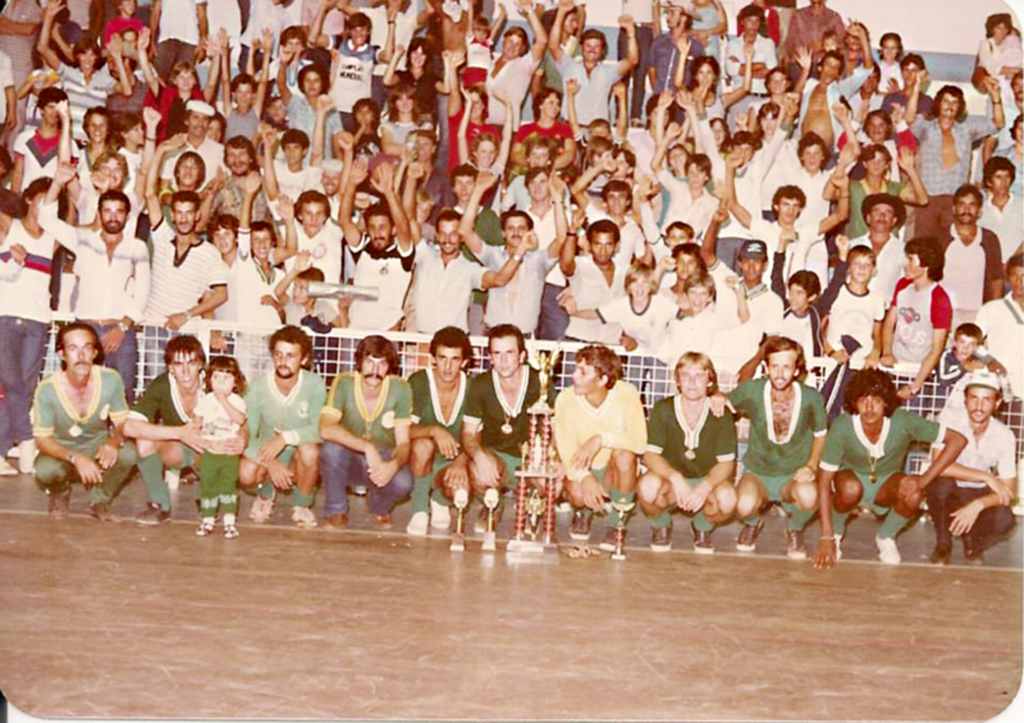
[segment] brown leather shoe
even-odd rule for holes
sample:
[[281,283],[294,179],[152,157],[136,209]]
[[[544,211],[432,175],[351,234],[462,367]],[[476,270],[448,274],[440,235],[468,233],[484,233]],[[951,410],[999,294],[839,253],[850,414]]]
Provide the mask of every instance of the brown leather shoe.
[[931,563],[937,565],[947,565],[950,563],[952,550],[950,545],[945,545],[937,544],[930,558]]
[[339,530],[348,526],[348,517],[346,513],[340,513],[338,514],[332,515],[325,518],[325,528],[329,530]]
[[48,496],[48,511],[50,519],[59,520],[64,520],[68,518],[69,512],[70,492],[63,494],[52,494]]
[[97,520],[103,522],[111,522],[116,523],[121,521],[120,515],[113,511],[109,502],[102,502],[94,504],[90,504],[88,508],[88,513]]
[[393,521],[391,513],[383,515],[375,515],[373,521],[374,527],[379,530],[389,530],[393,528]]

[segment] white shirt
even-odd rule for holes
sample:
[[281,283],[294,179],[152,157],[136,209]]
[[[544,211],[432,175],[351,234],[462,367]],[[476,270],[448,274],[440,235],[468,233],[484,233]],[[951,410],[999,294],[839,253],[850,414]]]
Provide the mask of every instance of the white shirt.
[[677,316],[678,308],[674,302],[662,294],[653,294],[646,309],[639,313],[634,310],[629,294],[617,297],[610,302],[599,307],[598,312],[604,322],[610,324],[618,324],[623,332],[638,342],[637,352],[653,356],[667,333],[669,323]]
[[7,119],[6,88],[15,86],[15,82],[13,74],[11,59],[5,52],[0,51],[0,119]]
[[1024,397],[1024,334],[1024,309],[1012,299],[1012,294],[1005,297],[990,301],[982,306],[974,321],[982,330],[986,337],[986,348],[1007,370],[1010,384],[1015,396]]
[[108,258],[106,246],[98,232],[77,228],[79,242],[74,269],[77,279],[77,301],[73,310],[77,318],[90,320],[117,319],[127,316],[135,321],[142,321],[150,290],[150,278],[151,274],[149,253],[145,243],[123,232],[121,242],[115,247],[112,257]]
[[459,255],[445,264],[438,246],[422,241],[418,246],[413,283],[413,302],[417,331],[426,334],[432,334],[445,326],[454,326],[468,333],[468,313],[474,289],[482,289],[483,276],[487,272],[486,268]]
[[501,89],[507,94],[513,107],[521,108],[529,88],[533,73],[539,64],[534,58],[528,47],[522,56],[504,65],[496,76],[488,73],[486,84],[489,99],[488,106],[488,122],[500,127],[504,124],[506,116],[506,109],[505,104],[495,97],[495,89]]
[[[955,461],[959,464],[972,470],[985,471],[995,470],[995,476],[1001,479],[1012,479],[1016,477],[1016,440],[1012,431],[1000,421],[994,418],[990,419],[986,428],[980,437],[974,436],[965,404],[948,404],[939,415],[939,422],[947,427],[960,433],[966,438],[967,444]],[[957,479],[957,486],[967,488],[984,489],[987,485],[983,482],[967,481]],[[932,446],[936,449],[942,449],[945,445],[938,443]],[[963,392],[958,390],[958,396],[962,398]]]
[[[733,89],[743,86],[744,71],[746,59],[744,37],[740,35],[727,42],[725,53],[725,70],[730,80]],[[777,64],[775,44],[771,39],[757,34],[754,43],[753,64],[762,63],[769,69],[774,68]],[[766,92],[765,79],[753,78],[751,85],[751,93],[762,94]]]
[[669,206],[662,225],[662,231],[666,230],[673,222],[680,221],[686,223],[693,229],[695,235],[693,240],[697,241],[702,237],[719,205],[719,200],[705,190],[698,198],[694,199],[688,183],[685,179],[678,179],[669,171],[663,169],[656,174],[659,181],[669,193]]
[[[788,286],[789,276],[800,270],[809,270],[817,275],[822,289],[826,289],[828,282],[828,250],[823,238],[818,235],[819,222],[815,221],[804,222],[798,218],[795,228],[797,239],[786,246],[785,257],[785,267],[783,271],[783,282]],[[765,278],[770,279],[774,269],[775,255],[781,245],[780,238],[783,231],[778,222],[768,222],[756,216],[752,218],[750,230],[754,238],[764,241],[768,248],[769,257]]]
[[[6,236],[0,244],[0,314],[49,324],[52,318],[49,287],[54,245],[57,241],[73,252],[77,250],[77,235],[69,226],[62,230],[58,225],[47,222],[42,234],[38,239],[32,237],[25,229],[20,220],[14,219]],[[10,254],[10,248],[17,244],[23,245],[28,254],[24,265],[18,265]],[[40,226],[44,223],[43,215],[56,220],[57,204],[42,207],[40,214]]]
[[403,305],[411,279],[415,247],[404,253],[396,241],[382,254],[378,254],[376,258],[371,253],[369,236],[365,235],[359,245],[351,250],[354,260],[353,283],[358,286],[375,287],[379,289],[379,298],[375,301],[355,300],[350,307],[350,329],[389,329],[404,317]]
[[[199,30],[197,10],[197,5],[206,5],[208,0],[176,0],[172,2],[164,2],[160,16],[159,29],[159,36],[160,42],[175,39],[188,44],[197,45],[199,41]],[[215,29],[211,24],[210,29]]]
[[[297,251],[310,251],[313,266],[324,273],[325,281],[329,283],[339,283],[341,279],[343,260],[342,247],[344,243],[343,233],[339,226],[327,221],[313,237],[308,237],[302,224],[296,223]],[[294,265],[296,257],[292,256],[285,263],[286,271],[290,271]]]
[[224,164],[224,145],[205,137],[198,147],[193,147],[190,142],[186,142],[185,146],[177,152],[164,156],[160,174],[161,179],[174,179],[174,170],[178,157],[186,152],[191,151],[196,153],[202,158],[205,168],[204,185],[214,178],[218,168],[223,169],[227,174],[227,170]]
[[251,231],[241,229],[238,235],[238,250],[233,264],[229,267],[225,264],[227,271],[228,301],[213,311],[216,319],[270,330],[278,327],[282,321],[274,306],[262,304],[262,300],[265,295],[274,295],[274,290],[282,272],[272,267],[269,275],[264,275],[257,262],[251,255]]
[[841,336],[849,336],[857,340],[861,346],[851,356],[853,363],[861,363],[871,351],[873,347],[873,331],[875,323],[883,321],[885,313],[886,299],[880,295],[869,290],[865,296],[854,295],[845,285],[840,291],[830,310],[826,339],[832,349],[842,349]]
[[999,240],[1002,253],[1002,261],[1004,265],[1024,241],[1024,203],[1019,195],[1011,195],[1010,200],[1002,210],[992,203],[991,194],[986,194],[981,216],[978,221],[978,225],[995,233]]
[[959,236],[954,223],[951,229],[952,238],[945,252],[945,260],[946,268],[955,271],[944,276],[943,285],[950,294],[955,309],[970,312],[977,312],[983,303],[985,280],[986,257],[981,242],[982,230],[977,228],[972,244],[965,245]]
[[[610,285],[601,270],[590,256],[578,256],[575,261],[575,272],[569,280],[569,288],[579,310],[596,310],[617,298],[625,295],[624,279],[629,269],[613,262],[614,268],[613,278]],[[590,341],[613,345],[619,342],[621,335],[621,326],[617,323],[605,323],[598,319],[586,319],[572,315],[565,333],[566,337],[583,341]]]
[[[504,287],[489,290],[485,321],[488,328],[503,323],[513,323],[525,334],[533,334],[537,329],[545,280],[549,270],[557,264],[555,259],[551,258],[546,250],[536,249],[526,253],[513,279]],[[507,261],[507,248],[485,244],[477,257],[490,269],[496,271]]]

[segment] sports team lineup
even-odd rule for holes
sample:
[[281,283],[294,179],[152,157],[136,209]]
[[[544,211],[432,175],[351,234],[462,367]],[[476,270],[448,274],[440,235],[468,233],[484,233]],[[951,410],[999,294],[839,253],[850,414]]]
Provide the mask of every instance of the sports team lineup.
[[[770,509],[785,516],[785,555],[825,571],[843,560],[847,523],[874,527],[878,561],[899,564],[899,534],[925,514],[934,536],[931,564],[984,564],[985,552],[1013,534],[1024,423],[1024,266],[1021,195],[1022,37],[1009,12],[976,18],[977,56],[963,69],[940,54],[916,52],[892,29],[843,17],[826,3],[622,0],[616,27],[587,23],[598,3],[458,0],[183,0],[171,6],[161,0],[10,0],[0,20],[0,171],[0,451],[0,475],[33,477],[54,525],[69,518],[72,494],[85,494],[90,517],[185,534],[165,524],[194,514],[178,484],[194,481],[197,536],[237,539],[282,513],[299,529],[344,530],[358,514],[376,530],[393,530],[398,508],[408,537],[449,535],[453,551],[478,544],[517,555],[625,556],[628,519],[645,520],[650,551],[755,552]],[[662,381],[656,393],[625,371],[640,360]],[[128,511],[118,494],[133,485],[145,487],[145,508]],[[404,365],[401,353],[419,346],[423,363]],[[564,540],[554,533],[556,511],[566,520]]]

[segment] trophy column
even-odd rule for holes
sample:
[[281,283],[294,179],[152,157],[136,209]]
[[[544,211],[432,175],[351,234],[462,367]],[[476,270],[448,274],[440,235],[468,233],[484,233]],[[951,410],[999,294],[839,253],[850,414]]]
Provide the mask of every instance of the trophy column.
[[[543,399],[528,410],[530,421],[530,437],[522,447],[523,460],[520,469],[516,471],[517,485],[514,535],[507,545],[507,553],[514,555],[522,553],[557,553],[558,549],[555,533],[555,502],[556,478],[552,433],[553,411]],[[538,485],[544,489],[543,498],[537,489]]]

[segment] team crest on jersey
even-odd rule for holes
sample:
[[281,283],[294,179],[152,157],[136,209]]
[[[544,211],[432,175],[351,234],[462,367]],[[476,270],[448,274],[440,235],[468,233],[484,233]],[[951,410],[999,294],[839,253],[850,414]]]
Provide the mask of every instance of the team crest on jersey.
[[309,409],[309,405],[307,401],[303,401],[299,403],[298,412],[298,416],[304,419],[308,417]]
[[395,413],[392,409],[383,414],[381,421],[382,426],[387,429],[393,429],[395,425]]

